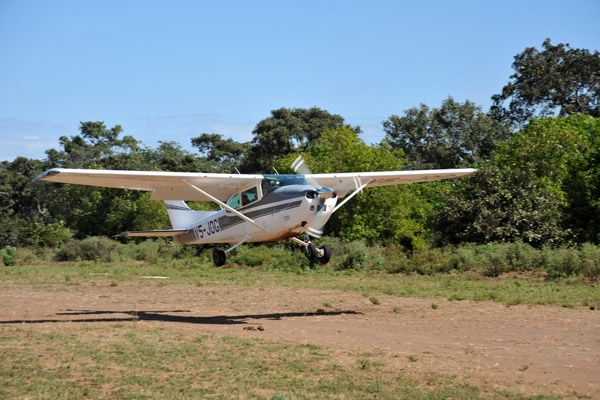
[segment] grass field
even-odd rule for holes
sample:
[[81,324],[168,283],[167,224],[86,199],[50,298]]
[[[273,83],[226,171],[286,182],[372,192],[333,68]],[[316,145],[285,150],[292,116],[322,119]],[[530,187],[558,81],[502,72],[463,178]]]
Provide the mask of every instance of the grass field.
[[[194,285],[221,284],[305,287],[364,293],[370,295],[384,294],[401,297],[444,298],[451,300],[495,301],[506,305],[527,304],[545,304],[569,307],[582,306],[600,308],[600,292],[596,282],[573,278],[554,280],[545,280],[539,277],[523,275],[508,275],[497,278],[489,278],[475,272],[439,274],[426,276],[379,273],[367,273],[360,271],[336,271],[324,267],[314,270],[300,270],[286,271],[257,268],[216,268],[208,262],[181,260],[174,260],[168,263],[127,262],[106,263],[102,262],[81,262],[61,263],[43,262],[30,265],[0,268],[0,282],[22,285],[74,285],[103,283],[107,281],[114,285],[124,282],[136,281],[140,284],[190,284]],[[140,280],[140,276],[163,276],[167,278],[158,281]]]
[[[563,397],[543,395],[529,397],[504,390],[474,386],[459,378],[450,371],[446,374],[423,374],[400,371],[390,358],[379,352],[342,352],[322,345],[290,343],[205,334],[187,335],[173,330],[145,325],[135,321],[100,325],[91,328],[85,325],[64,331],[59,324],[0,324],[0,399],[69,399],[73,398],[140,399],[343,399],[554,399]],[[0,268],[0,287],[56,288],[62,291],[83,286],[189,285],[199,287],[210,285],[310,288],[360,293],[376,305],[380,295],[431,298],[433,308],[435,299],[493,301],[508,305],[523,304],[597,308],[600,304],[600,292],[594,284],[578,280],[546,281],[532,277],[508,276],[493,279],[471,274],[411,276],[356,272],[336,272],[331,269],[286,271],[255,269],[239,267],[218,269],[206,263],[178,260],[164,265],[134,262],[44,263]],[[162,276],[168,279],[139,279],[143,276]],[[418,356],[410,356],[404,363],[418,362]],[[570,398],[587,398],[574,393]]]
[[[528,398],[505,391],[486,391],[462,382],[451,375],[430,375],[414,378],[388,366],[381,355],[376,353],[360,353],[342,357],[330,349],[310,344],[292,345],[253,339],[244,339],[206,335],[189,337],[162,329],[142,329],[132,324],[117,324],[106,327],[82,330],[76,333],[39,332],[30,327],[2,327],[0,338],[0,398],[71,399],[89,398],[124,399],[232,399],[237,398],[260,399],[459,399],[521,399]],[[558,396],[535,396],[534,399],[552,399]]]

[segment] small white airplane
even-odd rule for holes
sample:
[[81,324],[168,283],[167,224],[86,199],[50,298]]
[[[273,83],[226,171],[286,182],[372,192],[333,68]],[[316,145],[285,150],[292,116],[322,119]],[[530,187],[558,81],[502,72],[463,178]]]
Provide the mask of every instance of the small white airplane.
[[[172,236],[176,242],[184,244],[219,243],[235,243],[227,249],[216,247],[213,251],[213,261],[217,267],[226,263],[226,254],[244,242],[260,242],[290,239],[304,246],[308,260],[328,263],[332,254],[327,244],[317,249],[310,239],[321,237],[323,227],[334,212],[365,188],[458,178],[473,175],[476,169],[451,169],[420,171],[398,171],[327,174],[264,175],[209,173],[71,169],[57,168],[46,171],[34,180],[149,191],[153,191],[151,199],[165,201],[172,229],[149,231],[132,231],[120,233],[115,237],[146,236]],[[222,208],[218,211],[195,211],[188,207],[184,201],[212,201]],[[299,156],[293,164],[294,171],[308,171]],[[345,197],[339,205],[336,201]]]

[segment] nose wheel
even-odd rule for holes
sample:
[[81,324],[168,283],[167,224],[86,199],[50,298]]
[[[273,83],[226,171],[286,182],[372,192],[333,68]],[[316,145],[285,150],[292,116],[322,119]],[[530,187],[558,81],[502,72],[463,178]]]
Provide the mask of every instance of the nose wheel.
[[317,260],[322,264],[326,264],[330,261],[331,255],[331,250],[329,246],[327,245],[323,245],[322,247],[318,249],[318,253]]
[[305,254],[307,258],[311,261],[313,261],[317,259],[318,257],[318,251],[315,245],[309,242],[305,248]]
[[305,248],[305,254],[308,259],[312,262],[317,261],[322,264],[325,264],[329,262],[331,257],[331,250],[328,245],[324,245],[318,249],[311,241],[303,241],[297,238],[292,238],[290,239],[304,246]]

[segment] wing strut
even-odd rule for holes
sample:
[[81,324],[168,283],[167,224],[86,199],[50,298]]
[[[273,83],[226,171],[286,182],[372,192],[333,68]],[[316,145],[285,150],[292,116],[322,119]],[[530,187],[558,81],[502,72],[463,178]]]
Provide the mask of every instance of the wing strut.
[[242,219],[250,223],[255,226],[264,231],[268,231],[268,229],[262,226],[238,211],[219,200],[196,186],[192,184],[185,179],[184,178],[183,182],[194,189],[210,199],[214,202],[220,205],[220,206],[233,213]]
[[226,253],[228,253],[251,238],[251,235],[245,235],[243,239],[239,242],[232,246],[226,250],[223,251]]
[[361,192],[362,192],[363,187],[364,189],[368,184],[372,182],[372,179],[370,179],[364,184],[363,184],[355,190],[352,194],[347,197],[339,204],[332,210],[331,214],[332,214],[336,211],[348,201],[357,194]]

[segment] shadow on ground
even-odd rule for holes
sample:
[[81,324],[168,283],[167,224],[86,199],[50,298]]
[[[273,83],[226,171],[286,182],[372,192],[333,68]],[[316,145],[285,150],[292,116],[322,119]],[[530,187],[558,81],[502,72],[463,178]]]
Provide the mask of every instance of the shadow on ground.
[[[97,316],[92,318],[54,319],[13,320],[5,321],[0,321],[0,324],[27,324],[73,322],[77,323],[84,322],[88,323],[99,322],[153,321],[196,324],[226,325],[247,324],[246,320],[253,319],[261,319],[278,320],[283,318],[300,317],[333,316],[347,314],[361,314],[360,312],[352,311],[325,311],[319,310],[316,312],[295,312],[241,315],[200,316],[178,315],[173,314],[192,312],[188,310],[124,311],[92,310],[69,310],[55,314],[61,317],[70,316],[74,317]],[[113,317],[117,314],[125,315],[122,317]]]

